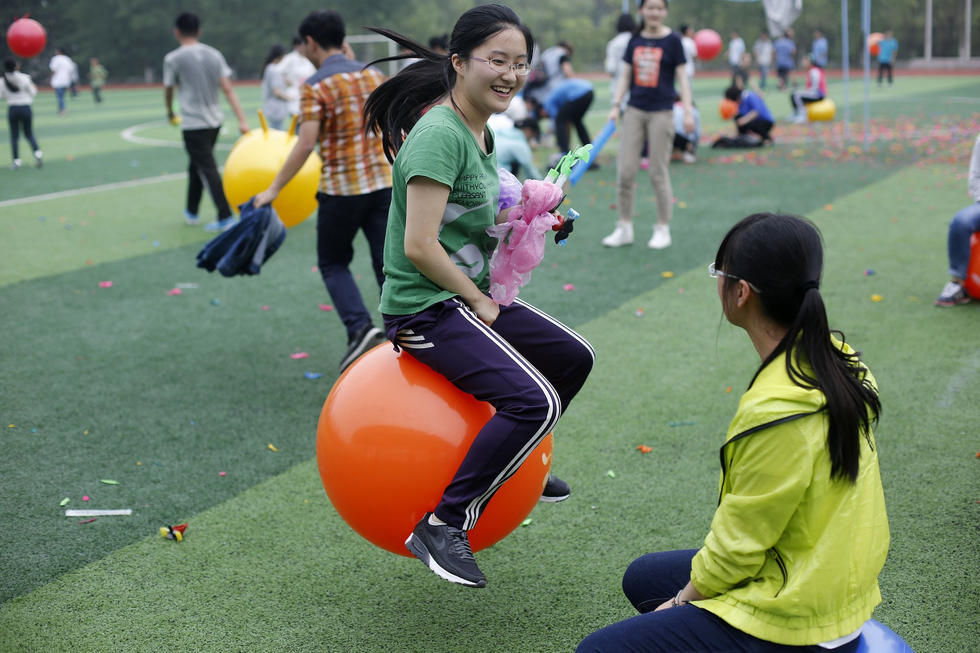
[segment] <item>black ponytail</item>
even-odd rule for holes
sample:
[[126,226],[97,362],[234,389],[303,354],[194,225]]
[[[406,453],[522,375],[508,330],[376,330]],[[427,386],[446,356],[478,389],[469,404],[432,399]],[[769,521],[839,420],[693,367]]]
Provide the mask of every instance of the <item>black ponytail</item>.
[[513,10],[503,5],[491,4],[476,7],[466,12],[458,19],[451,35],[447,54],[440,54],[418,42],[386,28],[367,27],[371,31],[387,37],[409,52],[376,60],[367,65],[412,58],[419,59],[379,86],[371,94],[364,106],[365,130],[377,131],[381,136],[385,154],[389,161],[393,161],[406,136],[427,108],[447,97],[456,106],[452,93],[456,80],[456,73],[452,63],[452,55],[465,59],[486,40],[507,28],[517,28],[524,34],[529,64],[533,49],[533,36]]
[[[881,403],[858,352],[848,354],[832,344],[831,335],[844,342],[844,333],[829,328],[825,306],[819,290],[823,253],[820,234],[815,225],[800,217],[768,213],[749,215],[733,227],[722,241],[715,259],[716,268],[748,282],[758,289],[758,296],[767,315],[788,330],[782,340],[760,367],[759,372],[781,353],[786,352],[786,369],[791,380],[800,387],[818,389],[825,395],[828,418],[827,446],[831,462],[831,477],[853,482],[857,479],[862,435],[871,445],[870,432],[881,411]],[[738,282],[725,277],[725,288]]]
[[394,31],[384,28],[367,27],[372,31],[389,38],[411,52],[373,61],[369,65],[410,58],[420,58],[380,85],[369,96],[364,107],[365,131],[373,130],[380,133],[385,154],[389,162],[393,161],[406,136],[427,108],[449,94],[457,78],[449,55],[440,54]]

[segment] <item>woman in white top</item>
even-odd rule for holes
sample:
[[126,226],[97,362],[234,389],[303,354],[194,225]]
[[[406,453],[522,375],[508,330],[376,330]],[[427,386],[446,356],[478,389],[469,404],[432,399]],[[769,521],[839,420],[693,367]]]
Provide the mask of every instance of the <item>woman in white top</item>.
[[10,133],[12,156],[13,161],[11,167],[15,170],[21,167],[22,163],[18,153],[19,138],[20,130],[23,129],[24,135],[32,146],[37,168],[42,166],[42,153],[32,131],[32,103],[37,90],[30,77],[18,70],[19,66],[16,61],[9,59],[4,62],[3,80],[0,84],[0,98],[5,98],[8,105],[8,121]]
[[262,109],[269,126],[274,129],[281,130],[285,119],[289,112],[289,97],[280,64],[285,54],[283,46],[277,44],[272,47],[265,61],[262,76],[261,92],[262,100]]
[[610,89],[611,95],[615,91],[619,77],[623,69],[623,55],[636,27],[633,17],[627,13],[619,15],[616,26],[617,34],[607,43],[604,67],[611,78],[610,83]]

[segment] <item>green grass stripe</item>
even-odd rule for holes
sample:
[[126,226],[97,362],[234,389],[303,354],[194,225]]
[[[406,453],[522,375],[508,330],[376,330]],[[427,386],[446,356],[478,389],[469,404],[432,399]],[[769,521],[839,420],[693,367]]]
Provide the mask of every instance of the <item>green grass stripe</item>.
[[[148,536],[0,607],[0,650],[169,650],[181,643],[200,651],[245,649],[450,651],[474,649],[520,651],[569,650],[592,629],[631,615],[618,584],[627,562],[646,551],[698,545],[707,529],[716,496],[717,450],[740,393],[758,361],[743,333],[721,322],[715,289],[699,261],[686,272],[624,302],[580,327],[599,352],[595,371],[558,430],[555,470],[574,484],[570,502],[536,507],[532,523],[477,557],[490,582],[481,592],[448,585],[424,570],[418,562],[388,554],[362,541],[339,520],[322,493],[314,462],[307,457],[279,475],[199,514],[183,514],[191,523],[183,544],[161,540],[145,522],[138,526]],[[834,201],[832,209],[810,212],[824,232],[828,248],[823,292],[833,321],[861,351],[879,378],[885,412],[877,433],[892,529],[892,549],[881,580],[885,601],[874,616],[898,631],[918,651],[970,650],[977,637],[978,588],[963,571],[977,567],[975,427],[980,409],[971,392],[980,378],[980,363],[974,341],[977,305],[942,311],[930,303],[942,283],[945,228],[962,190],[952,167],[912,168]],[[64,525],[80,538],[94,538],[115,526],[106,519],[87,526]],[[654,447],[649,455],[635,451],[638,443]],[[295,439],[312,445],[312,431]],[[169,488],[181,492],[179,474]]]

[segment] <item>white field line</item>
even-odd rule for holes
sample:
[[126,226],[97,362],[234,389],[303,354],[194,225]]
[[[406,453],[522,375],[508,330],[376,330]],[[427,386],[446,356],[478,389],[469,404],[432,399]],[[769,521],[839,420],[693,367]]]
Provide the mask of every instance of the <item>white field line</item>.
[[41,201],[57,199],[85,194],[108,191],[117,189],[178,180],[187,177],[187,172],[171,173],[158,176],[100,185],[83,188],[61,191],[45,194],[0,201],[0,208]]
[[[137,132],[150,128],[169,124],[165,121],[161,120],[156,120],[131,126],[121,131],[119,136],[128,142],[136,144],[159,147],[183,148],[183,141],[177,141],[147,138],[137,135]],[[231,150],[231,145],[221,143],[217,143],[215,149],[223,150]]]

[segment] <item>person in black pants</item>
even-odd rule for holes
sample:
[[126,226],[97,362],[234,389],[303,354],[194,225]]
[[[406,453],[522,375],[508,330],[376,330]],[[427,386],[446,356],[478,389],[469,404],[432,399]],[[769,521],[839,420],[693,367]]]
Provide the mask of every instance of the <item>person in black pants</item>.
[[[539,110],[540,115],[552,117],[554,124],[554,130],[559,157],[571,149],[571,128],[573,125],[582,145],[591,144],[591,138],[583,120],[594,99],[593,85],[584,79],[572,78],[561,82],[548,94]],[[533,100],[529,100],[532,106],[537,103]],[[596,167],[594,162],[592,168]]]
[[32,147],[37,167],[42,167],[42,154],[39,146],[33,134],[32,125],[32,103],[37,91],[30,77],[18,71],[18,65],[16,61],[9,59],[4,62],[3,80],[0,84],[0,98],[6,99],[8,106],[8,122],[10,133],[12,160],[11,167],[15,170],[22,166],[19,156],[19,137],[22,128],[25,137]]
[[[199,224],[198,209],[205,184],[217,210],[216,220],[204,226],[206,231],[224,231],[232,227],[236,220],[224,194],[221,178],[212,152],[223,120],[219,99],[219,90],[223,93],[236,116],[240,133],[246,134],[249,130],[238,98],[230,82],[231,70],[220,51],[199,41],[200,22],[196,14],[184,13],[176,18],[174,34],[180,46],[164,56],[163,79],[168,120],[173,124],[181,124],[184,143],[190,160],[187,199],[184,215],[187,225],[195,226]],[[174,91],[176,87],[181,115],[178,122],[173,110]]]

